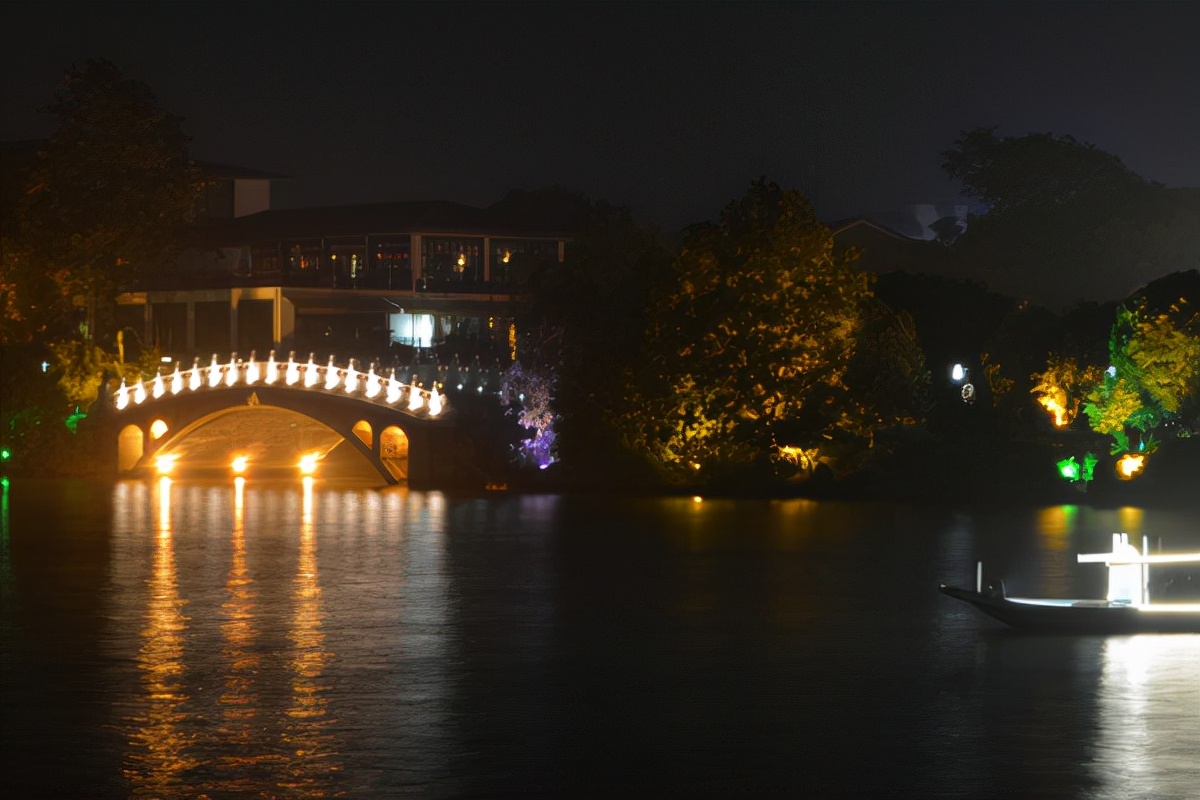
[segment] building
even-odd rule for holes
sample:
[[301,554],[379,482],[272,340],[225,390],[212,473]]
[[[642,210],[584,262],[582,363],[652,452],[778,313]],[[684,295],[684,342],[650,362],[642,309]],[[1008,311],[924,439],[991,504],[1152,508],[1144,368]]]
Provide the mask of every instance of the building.
[[141,333],[143,341],[181,358],[206,357],[211,353],[280,351],[322,357],[330,353],[380,361],[411,358],[415,351],[433,351],[437,356],[506,357],[511,353],[515,307],[533,274],[563,262],[566,242],[581,223],[580,209],[561,193],[516,192],[486,209],[443,201],[390,203],[322,208],[265,210],[237,217],[237,199],[262,197],[242,188],[236,175],[225,195],[233,199],[234,217],[208,220],[198,232],[195,246],[177,265],[118,297],[120,324]]

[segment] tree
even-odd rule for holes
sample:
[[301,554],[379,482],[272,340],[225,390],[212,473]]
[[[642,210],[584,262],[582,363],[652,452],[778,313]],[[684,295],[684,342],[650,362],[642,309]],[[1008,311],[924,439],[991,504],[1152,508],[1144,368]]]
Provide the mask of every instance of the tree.
[[71,333],[71,316],[63,313],[75,297],[83,297],[98,316],[89,315],[84,336],[107,338],[111,307],[119,286],[132,284],[157,270],[167,269],[193,219],[205,184],[198,169],[190,160],[180,119],[161,109],[148,86],[125,76],[109,61],[93,60],[66,73],[55,103],[46,110],[58,117],[61,125],[38,155],[37,163],[27,174],[25,190],[5,227],[5,280],[3,286],[6,342],[48,333],[59,339]]
[[601,474],[605,479],[629,479],[628,454],[615,445],[614,421],[628,406],[620,376],[640,360],[646,309],[652,287],[661,282],[669,270],[669,255],[656,230],[635,220],[629,209],[560,190],[552,198],[559,211],[574,209],[563,222],[573,223],[575,234],[567,246],[564,262],[536,273],[531,282],[533,303],[518,319],[518,357],[524,370],[553,379],[554,444],[563,467],[577,473]]
[[1031,375],[1030,380],[1035,383],[1030,390],[1039,404],[1051,414],[1056,428],[1066,428],[1076,418],[1086,397],[1103,378],[1103,369],[1094,365],[1085,365],[1081,367],[1075,358],[1052,352],[1048,357],[1045,370]]
[[[1179,417],[1188,403],[1195,403],[1200,395],[1200,315],[1189,311],[1182,300],[1174,313],[1150,313],[1143,308],[1120,308],[1110,339],[1110,366],[1102,380],[1089,394],[1084,408],[1093,430],[1114,437],[1112,452],[1116,454],[1132,450],[1151,452],[1158,446],[1153,433],[1161,426]],[[1133,430],[1139,431],[1140,439],[1135,446],[1129,434]]]
[[963,271],[984,275],[991,289],[1061,308],[1081,300],[1107,300],[1126,296],[1139,285],[1162,274],[1195,266],[1195,254],[1200,248],[1200,191],[1165,189],[1138,176],[1113,155],[1069,137],[1044,134],[1000,138],[992,127],[963,133],[943,155],[945,172],[962,182],[964,193],[988,206],[985,214],[971,217],[967,231],[955,241],[950,251]]
[[632,376],[629,408],[618,419],[626,441],[679,482],[709,478],[769,462],[783,447],[809,448],[839,433],[861,434],[868,415],[861,399],[852,396],[844,380],[863,320],[863,303],[871,296],[869,275],[854,270],[855,251],[835,255],[832,233],[816,219],[811,204],[802,196],[763,179],[753,183],[745,196],[725,207],[718,222],[692,225],[673,265],[674,279],[650,301],[642,365]]

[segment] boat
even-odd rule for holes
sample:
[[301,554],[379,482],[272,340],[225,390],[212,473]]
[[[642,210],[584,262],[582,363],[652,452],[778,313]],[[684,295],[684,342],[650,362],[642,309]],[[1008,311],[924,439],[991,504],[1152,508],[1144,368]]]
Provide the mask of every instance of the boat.
[[1200,602],[1154,602],[1150,596],[1150,567],[1154,565],[1200,563],[1200,553],[1149,554],[1148,538],[1144,537],[1142,551],[1130,544],[1127,533],[1113,533],[1113,551],[1106,553],[1078,554],[1078,563],[1105,563],[1109,571],[1109,589],[1105,599],[1069,599],[1009,597],[1002,581],[998,590],[991,585],[984,589],[982,562],[977,565],[975,591],[939,583],[940,592],[969,604],[984,614],[1013,628],[1024,631],[1091,634],[1200,633]]

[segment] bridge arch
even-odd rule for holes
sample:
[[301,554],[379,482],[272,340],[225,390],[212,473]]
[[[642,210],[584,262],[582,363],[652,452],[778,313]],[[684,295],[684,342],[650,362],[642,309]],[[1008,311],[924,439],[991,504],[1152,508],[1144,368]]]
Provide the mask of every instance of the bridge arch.
[[118,435],[118,471],[123,473],[134,470],[145,454],[145,442],[146,438],[141,428],[136,424],[128,424],[122,427]]
[[[232,359],[226,367],[215,362],[208,370],[194,369],[127,387],[123,382],[113,398],[114,411],[121,422],[117,441],[119,473],[151,470],[160,455],[177,455],[186,449],[185,442],[209,426],[225,424],[235,432],[229,435],[231,449],[263,448],[281,434],[268,426],[280,426],[279,413],[300,415],[330,434],[320,442],[288,441],[298,450],[313,444],[321,459],[343,443],[359,453],[387,483],[434,484],[454,470],[448,458],[454,433],[437,388],[398,384],[393,378],[383,378],[370,369],[365,376],[350,363],[349,367],[298,365],[290,359],[286,366],[275,364],[273,357],[267,362],[242,362]],[[269,412],[275,415],[248,423],[243,415]]]

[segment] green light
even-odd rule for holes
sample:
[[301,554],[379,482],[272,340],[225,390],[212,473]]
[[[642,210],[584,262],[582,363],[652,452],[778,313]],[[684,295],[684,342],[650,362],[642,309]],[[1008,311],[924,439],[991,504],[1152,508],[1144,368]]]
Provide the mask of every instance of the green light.
[[11,459],[12,455],[11,451],[8,447],[0,448],[0,461],[7,461]]
[[1080,466],[1076,461],[1073,455],[1058,462],[1057,467],[1060,475],[1064,480],[1071,481],[1077,481],[1080,477]]
[[72,433],[76,433],[77,431],[78,422],[87,417],[87,412],[81,412],[78,406],[76,406],[75,411],[65,419],[65,423]]
[[1094,469],[1098,462],[1098,457],[1094,454],[1089,452],[1084,455],[1082,470],[1082,477],[1083,481],[1088,482],[1092,481],[1094,477]]

